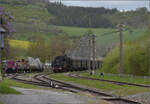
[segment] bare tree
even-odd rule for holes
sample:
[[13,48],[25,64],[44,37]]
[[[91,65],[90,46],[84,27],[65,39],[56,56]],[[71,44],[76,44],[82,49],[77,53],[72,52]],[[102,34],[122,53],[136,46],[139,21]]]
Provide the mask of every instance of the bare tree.
[[63,55],[70,49],[71,45],[71,41],[67,35],[60,35],[56,36],[50,39],[50,44],[49,42],[50,46],[50,56],[53,58],[57,56]]

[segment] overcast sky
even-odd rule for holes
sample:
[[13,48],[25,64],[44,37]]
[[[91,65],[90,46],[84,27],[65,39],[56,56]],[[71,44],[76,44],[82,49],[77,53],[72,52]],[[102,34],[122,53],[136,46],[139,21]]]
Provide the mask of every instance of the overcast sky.
[[75,6],[90,7],[99,7],[112,8],[116,8],[120,10],[135,10],[136,8],[143,7],[147,7],[148,9],[149,10],[150,10],[149,5],[150,5],[150,1],[148,0],[49,0],[52,1],[60,1],[66,5],[69,6]]

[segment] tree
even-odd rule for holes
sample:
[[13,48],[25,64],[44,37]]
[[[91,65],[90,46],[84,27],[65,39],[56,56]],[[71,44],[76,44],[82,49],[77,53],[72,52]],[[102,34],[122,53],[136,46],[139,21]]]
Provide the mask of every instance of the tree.
[[69,38],[66,34],[63,34],[56,36],[50,39],[50,44],[49,42],[50,46],[50,55],[52,59],[56,57],[57,56],[63,55],[69,50],[71,46],[71,42]]
[[45,41],[44,37],[40,34],[36,35],[35,35],[34,39],[33,39],[31,44],[29,48],[29,55],[32,57],[37,58],[41,58],[39,59],[43,62],[48,58],[50,51],[48,45]]

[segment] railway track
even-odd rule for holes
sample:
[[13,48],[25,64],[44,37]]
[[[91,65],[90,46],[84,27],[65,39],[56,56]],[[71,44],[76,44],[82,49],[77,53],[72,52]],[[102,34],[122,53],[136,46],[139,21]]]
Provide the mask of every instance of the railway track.
[[[16,75],[11,75],[11,79],[21,82],[27,84],[37,85],[40,86],[48,87],[50,86],[46,83],[43,83],[34,81],[26,80],[18,78],[17,79],[18,74],[14,74]],[[7,77],[8,77],[8,76],[7,75]],[[10,77],[10,76],[9,75],[9,77]]]
[[78,78],[89,80],[94,80],[106,82],[112,83],[118,85],[126,85],[135,86],[139,87],[150,88],[150,85],[138,84],[125,82],[115,81],[110,80],[106,80],[102,79],[92,78],[81,76],[79,74],[75,73],[71,74],[69,74],[69,77]]
[[10,75],[12,76],[8,75],[7,77],[12,77],[9,79],[12,79],[26,84],[30,84],[39,86],[44,87],[51,87],[57,89],[61,89],[62,90],[71,92],[75,93],[77,92],[71,89],[67,89],[62,86],[64,85],[60,85],[58,86],[58,83],[57,85],[58,87],[54,86],[51,86],[49,82],[48,82],[43,79],[37,78],[42,76],[42,74],[40,74],[36,75],[32,78],[37,81],[26,80],[21,78],[18,78],[18,74],[14,74],[16,75]]
[[[49,87],[53,87],[53,88],[61,89],[66,91],[73,92],[73,93],[77,93],[77,91],[73,89],[69,88],[66,86],[64,84],[53,81],[52,80],[47,80],[47,79],[45,79],[45,77],[44,77],[45,75],[42,74],[36,75],[33,78],[44,83],[46,83],[49,84]],[[51,74],[50,72],[49,74]],[[48,75],[46,74],[46,75]]]
[[62,81],[47,77],[47,75],[46,75],[42,76],[42,77],[47,80],[56,82],[57,83],[62,84],[70,88],[71,88],[81,91],[90,93],[97,96],[101,97],[101,99],[111,102],[115,104],[141,104],[141,103],[133,101],[119,97],[112,95],[102,92],[98,91],[94,89],[87,88],[80,86],[70,83]]
[[12,78],[13,80],[17,80],[17,81],[25,83],[30,84],[41,86],[48,87],[53,87],[51,86],[50,86],[50,82],[52,82],[56,85],[55,86],[57,85],[57,89],[60,89],[76,93],[77,92],[87,92],[93,95],[98,96],[102,99],[113,103],[116,104],[142,104],[140,103],[126,99],[125,99],[118,97],[117,97],[113,95],[108,94],[103,92],[97,91],[97,90],[84,87],[80,86],[70,83],[58,80],[51,78],[48,77],[49,74],[53,74],[51,73],[48,74],[39,74],[34,76],[33,78],[37,80],[38,81],[30,81],[22,79],[17,78],[18,75],[16,75],[13,77]]

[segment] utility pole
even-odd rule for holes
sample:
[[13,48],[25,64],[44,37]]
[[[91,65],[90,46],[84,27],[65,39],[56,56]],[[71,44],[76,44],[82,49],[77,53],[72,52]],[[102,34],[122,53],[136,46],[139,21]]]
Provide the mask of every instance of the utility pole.
[[[120,35],[119,33],[120,37],[120,67],[119,72],[120,70],[119,76],[121,77],[123,73],[123,31],[126,31],[130,29],[126,28],[124,24],[120,24],[119,26],[118,24],[118,30],[116,31],[111,32],[107,33],[105,33],[101,36],[103,36],[111,34],[118,33],[119,31]],[[148,70],[150,71],[150,69]],[[150,74],[150,72],[148,73]]]
[[91,66],[91,36],[89,36],[88,42],[89,40],[88,44],[89,48],[88,52],[89,50],[88,54],[89,52],[88,59],[89,57],[88,62],[88,69],[90,73],[90,76],[92,74],[91,71],[92,73]]
[[95,51],[96,48],[95,45],[96,47],[95,43],[95,39],[96,35],[92,35],[92,60],[93,58],[92,65],[92,72],[90,73],[95,74],[95,57],[96,51],[95,53],[96,49]]
[[122,31],[123,33],[123,26],[125,25],[121,24],[119,25],[120,39],[120,78],[122,76],[123,72],[123,44],[122,41],[123,43],[122,37],[123,39]]
[[[149,47],[149,65],[148,74],[150,80],[150,45]],[[150,34],[150,31],[148,31],[148,34]],[[149,46],[150,44],[150,38],[149,40]],[[147,27],[150,28],[150,25]]]
[[[148,70],[149,74],[149,80],[150,78],[150,46],[149,49],[149,72]],[[149,41],[150,43],[150,38]]]

